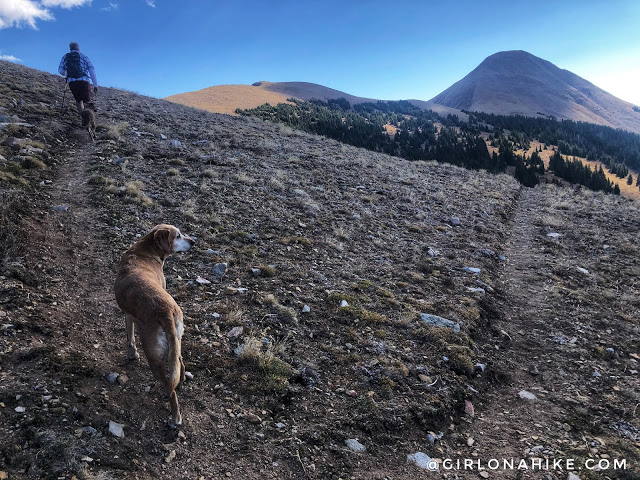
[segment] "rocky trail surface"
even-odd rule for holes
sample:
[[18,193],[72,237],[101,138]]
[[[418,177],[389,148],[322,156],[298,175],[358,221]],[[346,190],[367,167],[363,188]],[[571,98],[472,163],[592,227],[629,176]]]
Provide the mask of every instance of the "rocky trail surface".
[[[97,143],[78,127],[77,113],[55,104],[60,82],[53,76],[2,62],[0,114],[6,118],[0,133],[3,244],[0,277],[0,478],[521,478],[637,478],[638,454],[638,253],[638,213],[635,201],[554,187],[522,189],[511,179],[425,162],[410,163],[263,122],[210,114],[115,89],[100,90]],[[164,267],[169,290],[185,312],[184,360],[194,377],[178,391],[185,423],[178,432],[167,428],[168,404],[145,362],[127,363],[123,316],[114,303],[112,285],[119,257],[139,236],[160,222],[173,223],[199,240],[192,251],[170,258]],[[503,468],[502,460],[559,459],[565,462],[552,469]],[[463,460],[500,460],[500,469],[454,466]],[[589,459],[612,461],[605,470],[576,469]],[[627,469],[613,469],[614,459],[627,459]],[[438,462],[439,473],[424,469],[432,459]],[[570,473],[566,459],[575,459],[576,470]]]

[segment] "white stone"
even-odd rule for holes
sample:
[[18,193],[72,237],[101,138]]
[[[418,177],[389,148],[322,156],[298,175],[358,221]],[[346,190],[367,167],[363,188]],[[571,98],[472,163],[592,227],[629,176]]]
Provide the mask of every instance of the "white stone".
[[110,433],[115,436],[120,438],[124,438],[124,425],[118,423],[110,420],[109,425],[109,433]]
[[412,463],[416,465],[420,468],[439,472],[439,464],[434,460],[426,454],[422,452],[417,452],[413,454],[407,455],[407,463]]
[[360,443],[357,439],[349,439],[345,441],[346,445],[350,450],[355,452],[362,453],[366,451],[366,447]]
[[525,390],[521,390],[518,394],[520,398],[527,400],[536,401],[537,399],[537,397],[532,393]]

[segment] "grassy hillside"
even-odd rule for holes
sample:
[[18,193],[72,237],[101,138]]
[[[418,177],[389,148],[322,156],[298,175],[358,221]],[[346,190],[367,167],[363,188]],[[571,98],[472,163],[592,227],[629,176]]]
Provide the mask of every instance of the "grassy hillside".
[[[573,456],[583,460],[594,454],[582,446],[603,440],[596,453],[638,459],[637,417],[628,406],[637,404],[638,296],[637,202],[617,197],[545,187],[525,190],[507,175],[490,175],[432,162],[409,162],[255,119],[217,115],[118,90],[102,88],[98,98],[98,141],[92,144],[70,104],[58,112],[59,78],[2,62],[0,113],[10,119],[0,130],[0,170],[24,181],[1,177],[3,195],[19,201],[3,202],[4,259],[0,276],[0,470],[12,478],[349,478],[413,478],[424,473],[406,457],[420,451],[434,458],[492,458],[543,443],[553,456]],[[184,362],[194,377],[178,391],[185,423],[179,432],[167,429],[167,398],[156,388],[144,358],[140,364],[126,363],[124,320],[113,299],[112,286],[118,259],[140,234],[165,221],[198,238],[195,249],[166,261],[167,288],[185,312]],[[428,325],[426,313],[451,320],[445,327]],[[123,439],[109,434],[109,421],[125,425]],[[530,390],[539,397],[535,405],[518,397],[518,390]],[[213,272],[220,262],[228,265],[222,278]],[[477,472],[457,472],[460,478],[477,478]],[[367,449],[354,452],[355,438]],[[610,478],[631,478],[611,470]],[[533,364],[542,375],[527,374]],[[505,425],[504,411],[514,428]]]
[[278,92],[270,91],[264,88],[258,86],[244,85],[223,85],[210,87],[197,91],[178,94],[167,97],[166,100],[191,107],[213,112],[234,115],[237,108],[247,109],[248,108],[254,108],[265,103],[274,104],[283,103],[287,103],[287,95]]

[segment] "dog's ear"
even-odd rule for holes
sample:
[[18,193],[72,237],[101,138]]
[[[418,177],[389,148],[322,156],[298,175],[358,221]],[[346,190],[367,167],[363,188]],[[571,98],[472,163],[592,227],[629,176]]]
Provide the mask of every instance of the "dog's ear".
[[163,228],[157,230],[154,234],[154,241],[156,245],[160,250],[169,254],[173,252],[173,241],[175,238],[175,233],[168,229]]

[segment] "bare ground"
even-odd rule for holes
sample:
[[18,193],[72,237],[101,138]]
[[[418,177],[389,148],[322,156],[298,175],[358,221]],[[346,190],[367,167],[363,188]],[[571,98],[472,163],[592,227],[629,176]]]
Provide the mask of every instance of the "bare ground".
[[[577,471],[581,478],[638,478],[638,299],[637,202],[558,188],[520,189],[512,180],[429,163],[409,163],[261,122],[212,115],[116,90],[101,90],[98,141],[94,146],[79,128],[72,109],[59,115],[52,104],[57,85],[51,76],[12,65],[1,72],[5,111],[35,125],[34,129],[3,131],[0,141],[12,135],[44,144],[44,169],[21,169],[14,165],[19,149],[2,146],[6,169],[26,179],[16,244],[0,278],[0,452],[0,473],[17,478],[409,478],[438,476],[407,463],[407,455],[421,451],[441,461],[464,459],[575,459],[576,468],[588,460],[627,459],[627,470]],[[111,293],[118,258],[138,235],[159,222],[169,222],[198,237],[196,249],[166,262],[167,287],[184,309],[188,324],[183,345],[185,362],[195,378],[179,391],[185,424],[180,433],[167,428],[167,401],[155,387],[145,361],[135,364],[125,362],[124,322]],[[442,478],[567,478],[566,462],[554,470],[488,470],[440,469]],[[433,313],[459,322],[462,332],[422,325],[418,313]],[[256,357],[237,356],[233,350],[257,342]],[[124,424],[125,438],[109,435],[109,420]],[[344,442],[356,437],[368,451],[355,454]],[[229,264],[222,280],[211,274],[214,263]],[[237,340],[226,335],[235,325],[245,329]],[[106,378],[112,371],[128,377],[112,384]],[[519,398],[522,389],[537,396],[535,402]],[[482,268],[478,275],[462,271],[465,266]],[[28,76],[30,89],[16,78]],[[443,436],[431,444],[428,433]],[[467,290],[483,286],[485,295]]]

